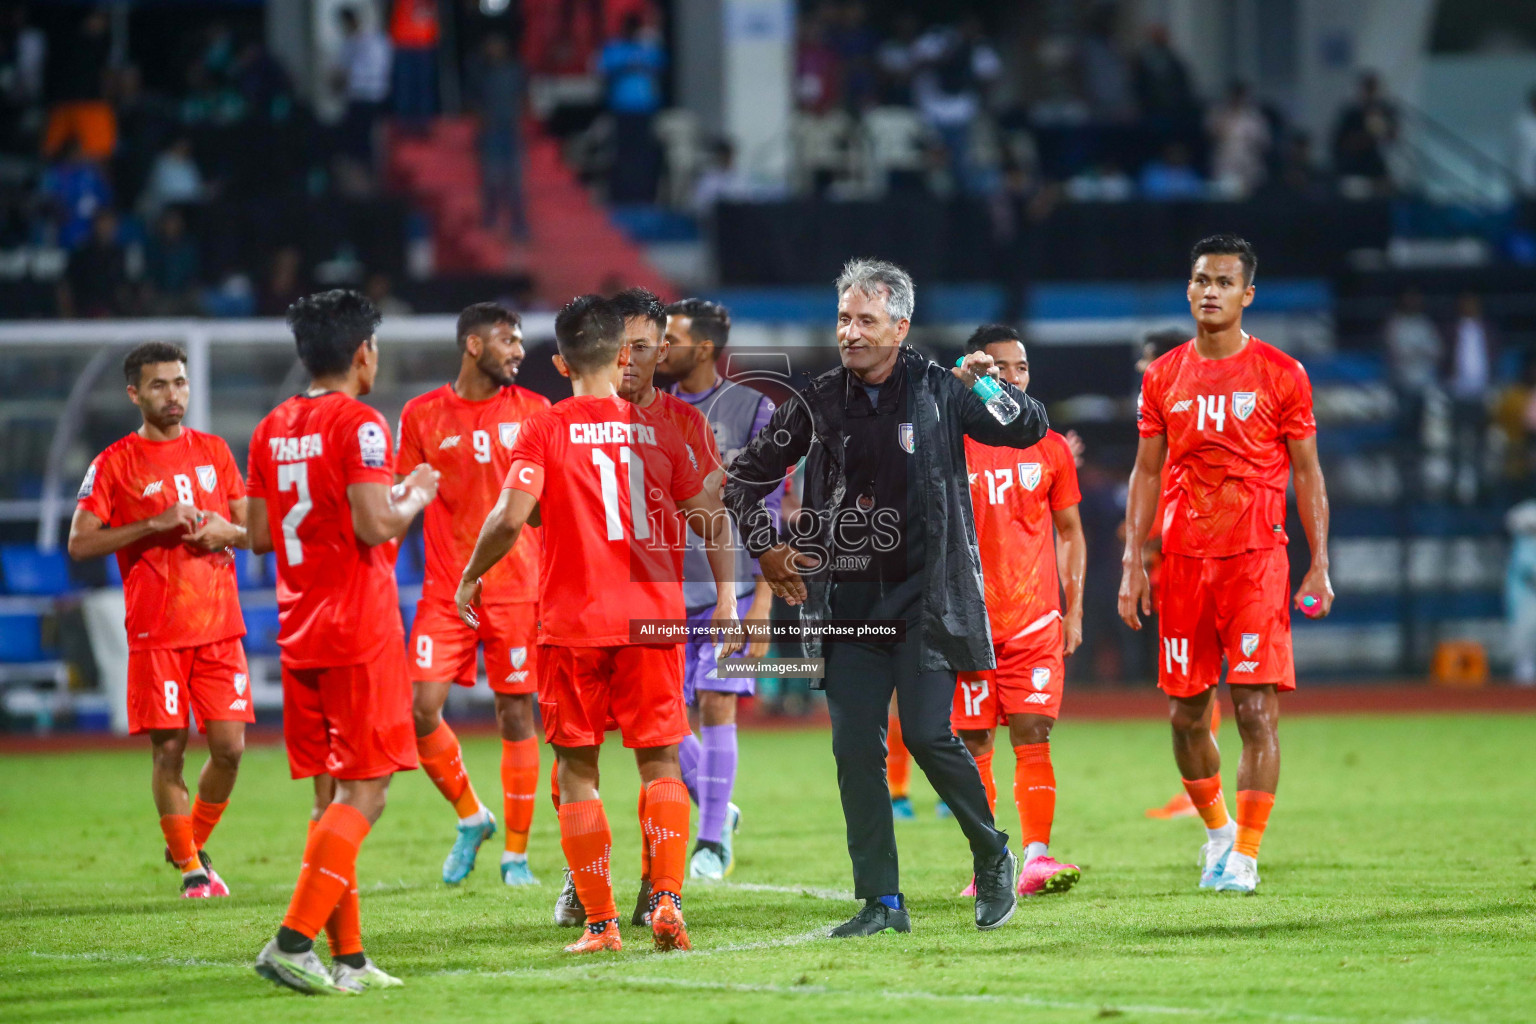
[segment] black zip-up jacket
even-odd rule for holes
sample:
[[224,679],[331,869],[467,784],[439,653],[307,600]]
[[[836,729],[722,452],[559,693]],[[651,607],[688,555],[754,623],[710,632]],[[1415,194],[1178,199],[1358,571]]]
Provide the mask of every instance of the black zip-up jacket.
[[[914,416],[911,485],[926,495],[921,670],[971,671],[995,668],[964,451],[965,435],[992,446],[1027,448],[1043,439],[1049,424],[1043,405],[1008,384],[1002,385],[1022,409],[1012,424],[1000,424],[981,400],[949,370],[904,344],[899,357],[904,361]],[[830,619],[830,559],[837,554],[829,518],[843,503],[845,488],[843,419],[849,371],[840,366],[811,380],[794,398],[781,404],[766,425],[728,467],[723,496],[748,550],[756,559],[780,540],[762,498],[782,483],[785,472],[806,457],[801,529],[792,540],[797,550],[811,554],[820,564],[805,576],[808,596],[800,611],[803,623]],[[821,642],[808,639],[804,656],[821,657]]]

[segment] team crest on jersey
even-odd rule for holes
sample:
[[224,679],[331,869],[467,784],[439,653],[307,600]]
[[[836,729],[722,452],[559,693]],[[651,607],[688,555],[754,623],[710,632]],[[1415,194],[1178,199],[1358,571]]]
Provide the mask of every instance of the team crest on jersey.
[[1246,657],[1250,657],[1257,651],[1260,640],[1260,635],[1256,633],[1242,633],[1240,645],[1242,654]]
[[1020,484],[1026,490],[1032,491],[1039,485],[1042,475],[1042,463],[1022,463],[1018,465]]
[[498,423],[499,439],[504,448],[510,449],[514,446],[520,430],[520,422]]
[[360,425],[357,432],[360,458],[363,465],[368,468],[384,469],[388,450],[388,440],[383,430],[375,422],[366,422]]
[[83,500],[91,495],[93,491],[97,472],[97,466],[94,462],[88,469],[77,494],[77,500]]
[[1254,412],[1256,405],[1256,392],[1234,392],[1232,396],[1232,407],[1233,415],[1240,421],[1246,420]]
[[248,678],[246,673],[236,673],[233,677],[233,686],[237,696],[243,696],[247,686]]
[[1050,669],[1047,667],[1039,667],[1032,670],[1031,677],[1031,685],[1038,691],[1044,690],[1048,685],[1050,681]]
[[516,647],[509,649],[509,660],[514,669],[521,669],[526,662],[527,656],[527,647]]
[[910,454],[914,452],[914,425],[911,423],[902,423],[898,425],[898,440],[903,450]]
[[196,474],[200,485],[204,491],[210,493],[214,492],[217,486],[217,479],[215,467],[211,465],[196,466]]

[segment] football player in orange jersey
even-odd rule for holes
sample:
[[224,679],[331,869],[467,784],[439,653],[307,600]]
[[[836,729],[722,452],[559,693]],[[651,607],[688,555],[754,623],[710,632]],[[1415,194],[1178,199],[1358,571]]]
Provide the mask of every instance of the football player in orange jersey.
[[[704,533],[720,593],[715,623],[740,631],[729,583],[736,554],[720,499],[704,487],[700,462],[675,426],[647,416],[617,393],[627,355],[622,318],[609,300],[588,294],[571,301],[556,318],[557,367],[571,379],[575,395],[534,416],[521,431],[501,497],[487,520],[455,596],[460,615],[473,628],[479,621],[482,578],[510,549],[537,506],[545,532],[540,571],[539,690],[545,736],[556,749],[562,842],[586,919],[586,934],[565,948],[575,954],[622,948],[609,870],[612,834],[598,791],[598,757],[605,732],[614,725],[635,754],[643,786],[640,816],[653,889],[649,902],[651,933],[658,950],[690,948],[681,910],[681,890],[686,868],[689,802],[676,746],[690,731],[683,699],[680,643],[645,641],[635,622],[684,622],[682,567],[684,518]],[[727,639],[722,655],[741,646]]]
[[[1293,482],[1312,561],[1294,597],[1295,607],[1316,618],[1328,614],[1334,599],[1328,571],[1328,500],[1318,457],[1310,380],[1300,362],[1242,330],[1242,312],[1253,300],[1257,257],[1248,242],[1227,234],[1202,239],[1192,250],[1187,296],[1197,327],[1196,337],[1153,362],[1144,376],[1138,413],[1139,447],[1129,485],[1119,613],[1134,630],[1151,610],[1151,592],[1142,552],[1157,508],[1163,520],[1159,684],[1170,700],[1175,759],[1187,790],[1208,831],[1201,858],[1201,887],[1251,893],[1259,884],[1257,855],[1277,789],[1280,761],[1278,734],[1279,693],[1296,688],[1288,604],[1289,572],[1285,526],[1287,484]],[[1219,753],[1210,733],[1210,715],[1224,660],[1242,746],[1237,775],[1236,822],[1229,818],[1221,787]]]
[[[1081,878],[1078,866],[1055,861],[1048,850],[1056,803],[1056,784],[1049,739],[1060,710],[1064,686],[1065,659],[1081,645],[1086,549],[1075,460],[1066,438],[1052,430],[1030,449],[996,448],[965,438],[968,474],[997,668],[959,673],[950,722],[975,759],[991,805],[996,802],[992,764],[996,727],[1005,722],[1016,758],[1014,789],[1025,853],[1017,891],[1026,896],[1065,892]],[[967,342],[966,350],[990,355],[1003,380],[1026,392],[1031,379],[1023,341],[1016,330],[997,324],[980,327]],[[974,882],[962,895],[975,895]],[[1058,590],[1066,592],[1064,609]]]
[[497,830],[495,819],[479,800],[464,767],[459,741],[440,713],[452,685],[474,685],[477,649],[482,649],[502,741],[501,774],[507,842],[499,865],[505,885],[538,884],[528,866],[526,854],[539,772],[539,746],[534,722],[537,573],[540,531],[531,527],[520,537],[517,547],[485,577],[480,628],[473,631],[458,618],[452,601],[459,573],[469,558],[480,528],[497,499],[510,464],[510,452],[525,419],[550,405],[546,398],[514,384],[524,355],[520,316],[502,306],[488,302],[471,305],[460,314],[455,335],[461,356],[456,380],[408,402],[401,413],[395,478],[398,483],[416,464],[429,463],[443,475],[438,498],[423,514],[426,568],[408,649],[413,679],[413,707],[418,753],[425,772],[458,814],[458,834],[442,868],[444,883],[459,884],[473,869],[480,844]]
[[[371,391],[378,368],[378,311],[362,294],[338,289],[301,298],[286,313],[300,359],[311,377],[309,389],[282,402],[259,423],[251,438],[247,482],[252,549],[277,552],[279,628],[284,698],[283,731],[292,777],[313,779],[314,803],[298,881],[278,932],[260,953],[254,969],[265,978],[305,993],[359,992],[402,984],[372,963],[362,943],[356,862],[360,846],[383,812],[392,775],[419,766],[412,724],[410,686],[394,568],[398,542],[416,515],[436,497],[439,473],[424,463],[395,485],[388,423],[381,414],[358,399]],[[322,928],[330,939],[331,965],[328,972],[312,947]]]
[[[230,801],[244,747],[245,724],[253,721],[236,577],[228,547],[248,547],[245,487],[227,444],[221,438],[180,425],[190,397],[185,350],[165,342],[146,342],[131,350],[124,362],[128,398],[140,408],[142,424],[93,460],[80,489],[68,541],[69,555],[78,560],[115,553],[124,585],[129,656],[127,690],[130,732],[150,734],[153,760],[152,789],[166,843],[166,856],[182,873],[182,897],[204,898],[230,895],[202,848]],[[200,773],[196,799],[190,803],[183,775],[189,709],[195,709],[198,728],[207,734],[210,757]]]

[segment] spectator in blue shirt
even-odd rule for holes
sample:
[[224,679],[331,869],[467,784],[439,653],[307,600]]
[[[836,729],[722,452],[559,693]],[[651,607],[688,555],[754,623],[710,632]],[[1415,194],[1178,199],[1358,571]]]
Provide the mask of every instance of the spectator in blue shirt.
[[600,54],[599,67],[605,79],[608,110],[614,118],[614,160],[610,178],[609,200],[615,203],[649,203],[653,201],[659,175],[660,151],[652,131],[652,120],[662,101],[661,75],[666,65],[666,55],[655,35],[646,31],[641,16],[632,12],[624,18],[620,37],[606,42]]
[[59,222],[59,245],[72,251],[89,238],[92,231],[92,223],[97,214],[112,209],[112,195],[110,186],[96,162],[82,155],[78,140],[70,139],[66,144],[59,161],[45,172],[42,183],[42,192],[56,209]]
[[1157,201],[1194,200],[1205,198],[1206,184],[1192,165],[1187,147],[1180,143],[1171,143],[1164,147],[1160,157],[1147,163],[1141,172],[1139,185],[1144,198]]

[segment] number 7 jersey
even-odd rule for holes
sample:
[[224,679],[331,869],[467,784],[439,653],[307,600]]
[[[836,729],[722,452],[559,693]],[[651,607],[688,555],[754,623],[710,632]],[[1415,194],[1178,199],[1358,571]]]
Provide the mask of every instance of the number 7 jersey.
[[389,429],[382,414],[354,398],[334,391],[315,396],[299,395],[285,401],[260,421],[251,439],[247,489],[250,499],[266,501],[271,536],[278,562],[279,642],[283,664],[291,668],[333,667],[371,662],[389,642],[403,647],[403,630],[393,569],[397,544],[365,545],[354,533],[347,486],[358,483],[393,484]]
[[1252,336],[1236,355],[1214,361],[1200,356],[1191,340],[1154,361],[1144,375],[1137,414],[1140,437],[1166,436],[1168,446],[1161,503],[1163,552],[1197,557],[1224,557],[1285,544],[1286,492],[1290,470],[1288,442],[1315,436],[1311,384],[1300,362]]

